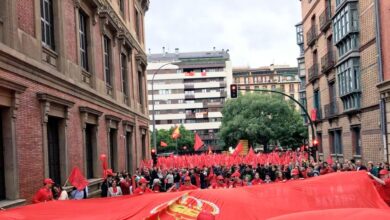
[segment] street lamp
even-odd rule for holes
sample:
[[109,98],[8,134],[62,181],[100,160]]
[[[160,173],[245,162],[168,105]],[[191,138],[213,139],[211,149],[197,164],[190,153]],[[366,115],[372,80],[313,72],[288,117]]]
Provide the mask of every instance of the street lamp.
[[157,154],[157,148],[156,131],[155,113],[154,92],[154,79],[156,74],[164,67],[168,65],[177,64],[182,63],[179,61],[175,61],[166,63],[165,64],[160,66],[153,74],[151,84],[152,82],[152,108],[153,114],[152,112],[153,130],[153,143],[156,154]]

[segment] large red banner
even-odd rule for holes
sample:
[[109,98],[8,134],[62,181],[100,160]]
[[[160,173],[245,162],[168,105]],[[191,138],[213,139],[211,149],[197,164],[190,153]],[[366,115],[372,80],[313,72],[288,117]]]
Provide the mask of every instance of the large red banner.
[[360,213],[361,215],[354,214],[354,219],[367,219],[367,216],[373,216],[373,219],[390,219],[390,209],[380,197],[371,180],[365,172],[346,172],[344,173],[334,173],[305,180],[298,180],[281,183],[267,184],[232,189],[198,190],[183,192],[147,194],[139,196],[126,196],[113,198],[93,199],[74,201],[58,201],[36,204],[0,212],[0,219],[42,219],[65,219],[80,220],[115,219],[121,220],[128,219],[197,219],[198,215],[206,214],[217,219],[303,219],[349,219],[345,214]]

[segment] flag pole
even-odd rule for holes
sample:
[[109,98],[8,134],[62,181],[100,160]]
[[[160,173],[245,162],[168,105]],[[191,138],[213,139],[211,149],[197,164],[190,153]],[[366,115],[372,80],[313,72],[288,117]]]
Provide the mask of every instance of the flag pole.
[[178,140],[177,139],[179,138],[176,138],[176,153],[178,156]]

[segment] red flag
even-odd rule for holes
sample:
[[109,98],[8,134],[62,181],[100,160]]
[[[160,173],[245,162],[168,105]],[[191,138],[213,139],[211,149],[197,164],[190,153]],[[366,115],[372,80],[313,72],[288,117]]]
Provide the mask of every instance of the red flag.
[[81,191],[82,190],[87,186],[88,186],[89,182],[87,181],[78,167],[74,167],[68,179],[71,184],[72,185],[77,188],[77,189]]
[[173,139],[176,139],[180,137],[180,133],[179,126],[177,126],[173,132],[171,136]]
[[163,147],[167,147],[169,145],[163,141],[160,141],[160,146]]
[[106,179],[107,175],[107,158],[105,154],[101,154],[100,156],[100,160],[102,164],[103,174],[103,178]]
[[327,162],[330,166],[331,165],[333,164],[333,160],[331,156],[329,154],[328,160],[327,158]]
[[239,142],[239,143],[236,147],[232,155],[235,156],[239,155],[242,151],[243,150],[243,146],[241,142]]
[[201,139],[199,135],[196,133],[195,132],[195,137],[194,150],[196,151],[200,149],[204,144],[204,143]]
[[315,108],[313,108],[311,112],[311,117],[312,121],[316,121],[317,119],[317,109]]

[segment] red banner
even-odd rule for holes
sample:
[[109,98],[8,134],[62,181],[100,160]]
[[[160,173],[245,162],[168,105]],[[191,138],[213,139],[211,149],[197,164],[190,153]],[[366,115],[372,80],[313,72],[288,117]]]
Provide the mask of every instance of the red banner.
[[72,186],[76,187],[77,189],[81,191],[82,190],[89,184],[78,167],[74,167],[69,177],[69,182],[70,182]]
[[[324,219],[389,219],[390,209],[380,197],[371,180],[365,172],[345,172],[343,173],[334,173],[305,180],[290,181],[283,183],[265,184],[234,189],[196,190],[184,192],[166,193],[154,193],[137,196],[126,196],[102,199],[91,199],[76,201],[72,200],[49,202],[21,207],[0,212],[0,219],[38,219],[42,220],[49,219],[95,220],[104,219],[120,220],[129,219],[156,219],[167,220],[178,218],[196,220],[200,214],[226,220],[247,219]],[[361,215],[356,215],[352,213],[361,213]],[[368,214],[372,214],[371,218]]]

